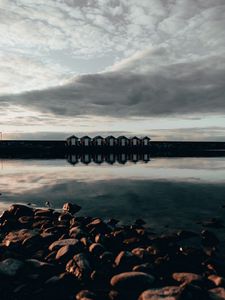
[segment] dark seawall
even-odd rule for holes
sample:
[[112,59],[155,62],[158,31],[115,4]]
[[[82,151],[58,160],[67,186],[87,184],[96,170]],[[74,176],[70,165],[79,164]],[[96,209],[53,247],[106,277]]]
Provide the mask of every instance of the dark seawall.
[[151,141],[149,146],[128,146],[124,147],[116,146],[112,147],[106,146],[89,146],[87,147],[83,146],[67,147],[66,141],[58,140],[48,141],[34,140],[6,140],[4,141],[0,141],[0,157],[24,158],[65,158],[68,153],[84,153],[82,152],[91,153],[95,152],[106,153],[137,153],[150,153],[152,157],[157,156],[225,156],[225,142],[205,142],[183,141]]

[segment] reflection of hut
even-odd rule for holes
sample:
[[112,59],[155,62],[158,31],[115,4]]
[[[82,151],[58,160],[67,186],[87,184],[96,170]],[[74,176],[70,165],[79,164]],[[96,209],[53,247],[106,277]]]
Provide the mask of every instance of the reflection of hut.
[[85,164],[89,164],[91,161],[91,155],[87,153],[85,154],[83,154],[81,158],[81,162]]
[[130,139],[130,145],[133,146],[139,146],[141,144],[141,140],[137,137],[136,136]]
[[127,154],[123,153],[121,154],[119,154],[118,157],[118,162],[124,164],[127,162]]
[[77,146],[79,143],[79,138],[73,135],[68,138],[67,139],[67,145],[70,146]]
[[93,143],[92,141],[93,145],[98,146],[103,146],[104,142],[104,138],[100,136],[96,136],[95,138],[94,136]]
[[146,136],[146,138],[145,136],[142,140],[142,145],[145,146],[149,146],[150,142],[150,138]]
[[116,160],[116,155],[113,153],[111,153],[107,155],[106,159],[107,163],[112,164],[114,164]]
[[78,155],[74,154],[70,154],[72,155],[69,155],[67,159],[70,164],[74,165],[78,163],[79,159]]
[[99,153],[97,154],[96,154],[94,158],[94,162],[98,164],[101,164],[104,160],[103,154]]
[[138,163],[139,157],[140,156],[136,153],[132,153],[131,157],[131,161],[136,163],[137,161]]
[[85,136],[81,138],[80,141],[82,146],[90,146],[91,144],[91,138],[89,136]]
[[130,140],[126,137],[124,136],[120,136],[117,138],[118,144],[118,145],[124,147],[128,145],[129,141]]
[[150,154],[149,153],[145,153],[145,155],[144,153],[142,158],[144,162],[146,162],[150,161]]
[[112,147],[116,145],[116,138],[113,136],[109,136],[105,138],[106,145]]

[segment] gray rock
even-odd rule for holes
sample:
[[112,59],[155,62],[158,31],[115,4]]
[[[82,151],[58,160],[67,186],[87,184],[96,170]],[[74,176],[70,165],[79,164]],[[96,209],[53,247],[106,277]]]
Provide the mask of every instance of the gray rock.
[[210,299],[215,300],[224,300],[225,298],[225,289],[221,287],[217,287],[219,288],[216,288],[209,290],[209,295]]

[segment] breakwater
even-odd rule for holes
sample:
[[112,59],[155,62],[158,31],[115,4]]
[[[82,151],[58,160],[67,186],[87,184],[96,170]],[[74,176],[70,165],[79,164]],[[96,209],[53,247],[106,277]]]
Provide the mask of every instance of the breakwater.
[[225,142],[204,142],[182,141],[151,141],[149,146],[98,146],[78,146],[68,147],[66,141],[60,140],[47,141],[35,140],[6,140],[4,141],[0,141],[0,157],[25,158],[64,158],[68,156],[68,154],[75,153],[122,153],[150,153],[151,157],[186,156],[225,156]]

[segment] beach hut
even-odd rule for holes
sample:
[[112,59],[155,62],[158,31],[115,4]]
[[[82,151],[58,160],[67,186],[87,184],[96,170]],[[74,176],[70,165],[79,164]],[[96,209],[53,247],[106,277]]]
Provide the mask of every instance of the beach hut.
[[78,155],[74,154],[70,154],[72,155],[69,155],[67,159],[70,164],[74,165],[78,163],[79,162],[79,158]]
[[112,147],[116,145],[116,138],[115,137],[111,135],[112,136],[107,136],[105,139],[105,141],[106,145]]
[[136,153],[132,153],[131,157],[131,161],[135,163],[138,162],[139,158],[139,155]]
[[119,136],[117,139],[117,141],[118,145],[123,147],[128,146],[129,142],[129,139],[127,137],[123,136]]
[[136,137],[131,138],[130,141],[130,145],[133,146],[138,146],[142,143],[141,142],[140,138],[139,138],[135,136]]
[[93,138],[93,145],[98,146],[103,146],[104,144],[104,138],[101,136],[97,136]]
[[83,136],[80,140],[82,146],[90,146],[91,144],[91,138],[88,136]]
[[79,138],[74,135],[73,135],[68,138],[67,139],[67,145],[70,146],[77,146],[79,143]]
[[146,138],[145,136],[142,140],[142,145],[145,146],[149,146],[151,138],[150,140],[150,138],[146,136]]

